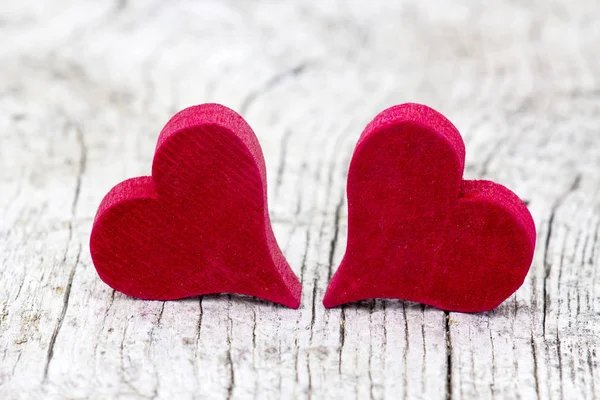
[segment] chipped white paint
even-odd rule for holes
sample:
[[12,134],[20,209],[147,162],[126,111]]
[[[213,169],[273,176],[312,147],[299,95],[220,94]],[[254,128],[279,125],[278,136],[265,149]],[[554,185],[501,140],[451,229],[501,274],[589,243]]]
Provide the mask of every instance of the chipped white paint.
[[[495,1],[484,7],[471,2],[305,1],[53,1],[3,1],[0,13],[0,399],[35,398],[281,398],[568,399],[600,398],[600,60],[600,9],[596,1]],[[425,102],[447,115],[463,134],[467,148],[467,177],[497,179],[527,200],[538,227],[538,245],[533,267],[523,287],[496,311],[473,315],[450,313],[398,301],[370,301],[327,311],[320,305],[324,290],[344,251],[346,240],[345,173],[355,142],[365,124],[384,107],[406,101]],[[223,295],[166,303],[138,301],[113,292],[97,278],[87,246],[93,216],[103,195],[119,180],[149,172],[157,134],[170,115],[187,105],[218,101],[242,112],[261,139],[268,169],[270,209],[277,237],[304,288],[301,310],[289,310],[252,299]]]

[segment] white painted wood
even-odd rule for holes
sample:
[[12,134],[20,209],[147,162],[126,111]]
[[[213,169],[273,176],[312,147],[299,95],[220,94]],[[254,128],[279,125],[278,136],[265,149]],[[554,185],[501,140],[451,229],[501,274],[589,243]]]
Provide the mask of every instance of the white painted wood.
[[[483,6],[472,2],[304,1],[99,1],[95,2],[22,0],[0,4],[0,399],[39,398],[274,398],[585,399],[600,398],[600,173],[600,8],[597,1],[495,1]],[[425,102],[447,115],[463,133],[467,148],[466,177],[495,179],[527,199],[538,228],[538,247],[532,269],[523,287],[496,311],[474,315],[450,313],[399,301],[371,301],[326,311],[321,305],[322,294],[345,249],[347,224],[344,190],[347,166],[356,140],[365,124],[384,107],[407,101]],[[218,101],[242,112],[259,136],[267,163],[270,207],[277,238],[304,287],[301,309],[289,310],[256,300],[223,295],[167,303],[138,301],[113,292],[98,279],[89,256],[88,237],[96,208],[104,194],[120,180],[149,172],[157,134],[170,115],[188,105]]]

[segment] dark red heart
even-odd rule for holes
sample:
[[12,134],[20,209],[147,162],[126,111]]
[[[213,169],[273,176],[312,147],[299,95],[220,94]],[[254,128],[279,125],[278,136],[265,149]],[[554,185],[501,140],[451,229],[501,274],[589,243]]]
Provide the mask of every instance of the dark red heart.
[[275,240],[269,218],[267,206],[265,164],[257,138],[247,123],[234,111],[218,104],[206,104],[185,109],[174,116],[166,125],[159,136],[152,167],[152,176],[133,178],[119,184],[108,193],[100,205],[94,223],[90,241],[92,259],[101,279],[113,288],[128,295],[144,299],[167,300],[206,294],[228,292],[254,296],[295,308],[300,305],[301,285],[286,261]]
[[520,287],[531,265],[535,244],[535,225],[525,205],[516,195],[501,185],[492,182],[462,180],[465,152],[463,140],[455,127],[442,115],[428,107],[416,104],[403,104],[383,111],[366,128],[357,144],[349,170],[347,188],[349,220],[347,250],[342,262],[330,283],[323,302],[326,307],[371,298],[396,298],[423,303],[447,310],[467,312],[480,312],[495,308]]

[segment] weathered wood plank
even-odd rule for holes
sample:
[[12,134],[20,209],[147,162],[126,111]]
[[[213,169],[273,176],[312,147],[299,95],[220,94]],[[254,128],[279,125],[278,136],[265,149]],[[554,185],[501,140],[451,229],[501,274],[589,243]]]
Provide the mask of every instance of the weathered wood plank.
[[[346,2],[188,1],[147,3],[142,1],[53,2],[43,6],[32,0],[4,3],[0,9],[0,330],[0,398],[78,397],[165,398],[415,398],[438,399],[513,398],[600,398],[600,59],[598,55],[600,10],[596,1],[498,2],[484,6],[465,1]],[[534,264],[523,287],[496,311],[473,315],[450,313],[406,302],[377,300],[326,310],[320,304],[328,281],[344,254],[346,233],[345,173],[356,141],[364,125],[384,107],[406,101],[424,102],[448,115],[463,134],[467,148],[466,178],[488,178],[503,183],[527,200],[539,230]],[[162,303],[138,301],[112,291],[97,278],[87,245],[92,221],[101,197],[119,180],[149,172],[157,134],[170,115],[189,104],[218,101],[240,111],[257,132],[266,158],[270,209],[278,242],[304,286],[301,310],[289,310],[256,300],[225,295]]]

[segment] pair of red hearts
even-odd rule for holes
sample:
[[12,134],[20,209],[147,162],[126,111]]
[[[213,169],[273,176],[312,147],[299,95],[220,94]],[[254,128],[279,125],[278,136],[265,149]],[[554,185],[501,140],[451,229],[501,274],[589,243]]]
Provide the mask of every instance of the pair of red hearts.
[[[462,139],[455,127],[442,115],[428,107],[416,104],[402,104],[383,111],[365,129],[357,144],[349,170],[347,189],[349,218],[347,250],[341,265],[329,284],[323,303],[328,307],[370,298],[395,298],[419,302],[452,311],[479,312],[495,308],[521,286],[531,264],[535,243],[535,225],[524,203],[506,187],[487,181],[466,181],[462,179],[465,151]],[[152,176],[129,179],[117,185],[106,195],[97,212],[90,240],[91,255],[99,276],[111,287],[128,295],[144,299],[167,300],[214,293],[228,292],[254,296],[295,308],[300,305],[301,285],[286,261],[275,240],[268,215],[264,158],[256,136],[241,116],[222,105],[206,104],[182,110],[168,122],[159,136],[152,167]]]

